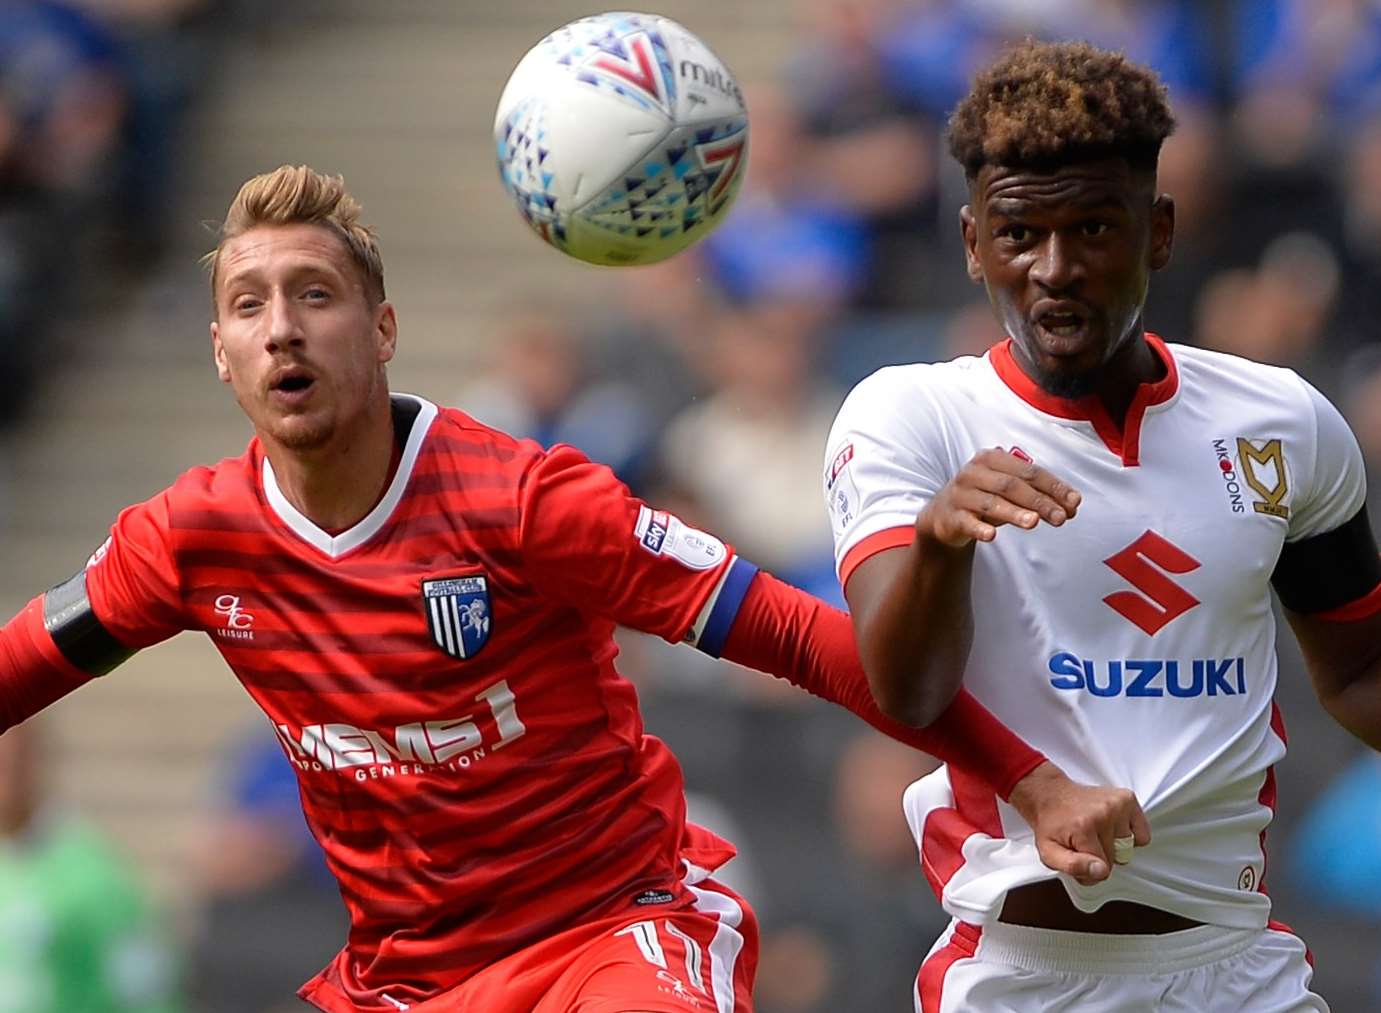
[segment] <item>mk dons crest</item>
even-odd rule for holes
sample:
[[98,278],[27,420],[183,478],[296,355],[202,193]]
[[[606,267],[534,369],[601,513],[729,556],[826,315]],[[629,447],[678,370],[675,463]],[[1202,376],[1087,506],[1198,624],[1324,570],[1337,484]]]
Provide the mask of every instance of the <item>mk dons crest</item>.
[[1282,503],[1288,492],[1289,480],[1281,439],[1277,438],[1265,441],[1260,448],[1247,438],[1239,437],[1236,441],[1243,478],[1254,493],[1262,498],[1252,503],[1255,512],[1288,520],[1290,508]]
[[430,631],[435,642],[451,656],[462,659],[473,657],[487,642],[491,628],[491,613],[486,576],[467,576],[424,581],[422,585],[422,597]]

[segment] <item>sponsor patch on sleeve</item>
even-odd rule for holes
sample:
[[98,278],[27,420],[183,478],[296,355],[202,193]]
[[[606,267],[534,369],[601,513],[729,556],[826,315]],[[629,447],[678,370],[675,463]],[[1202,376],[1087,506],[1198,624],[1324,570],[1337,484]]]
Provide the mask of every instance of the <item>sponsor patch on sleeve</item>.
[[642,548],[654,555],[670,557],[689,569],[708,570],[723,562],[727,555],[727,550],[723,542],[709,534],[684,524],[679,518],[664,511],[654,510],[644,505],[640,509],[634,533]]
[[826,488],[831,490],[840,475],[853,458],[854,449],[852,443],[847,443],[834,457],[829,472],[826,478]]
[[860,498],[852,473],[851,463],[854,456],[854,445],[849,441],[831,459],[831,463],[825,474],[825,493],[835,537],[842,535],[857,517]]

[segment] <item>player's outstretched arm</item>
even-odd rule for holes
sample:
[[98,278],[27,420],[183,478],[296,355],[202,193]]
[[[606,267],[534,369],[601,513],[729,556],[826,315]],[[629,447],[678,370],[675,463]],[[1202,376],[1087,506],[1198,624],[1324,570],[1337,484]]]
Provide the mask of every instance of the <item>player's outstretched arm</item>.
[[1035,830],[1043,859],[1053,868],[1091,882],[1106,876],[1112,857],[1112,837],[1125,836],[1140,812],[1130,792],[1074,784],[964,692],[956,696],[924,730],[887,719],[874,701],[859,658],[848,615],[761,572],[712,535],[694,529],[636,499],[606,466],[593,464],[574,448],[558,447],[537,458],[524,482],[522,544],[528,577],[548,595],[675,643],[691,641],[703,651],[776,676],[851,710],[890,735],[940,759],[968,769],[1014,805]]
[[973,558],[977,543],[993,541],[1003,524],[1031,530],[1041,521],[1059,527],[1076,514],[1081,495],[1057,476],[998,447],[980,452],[921,510],[915,521],[915,537],[909,545],[883,550],[863,561],[849,577],[845,592],[850,606],[860,654],[875,697],[886,714],[909,725],[924,726],[935,720],[959,690],[972,642],[973,620],[970,596]]
[[20,723],[87,682],[96,674],[77,667],[64,656],[45,623],[45,595],[34,599],[0,631],[0,732]]
[[[0,631],[0,731],[21,722],[92,679],[107,673],[132,656],[137,648],[170,636],[182,626],[166,617],[177,615],[177,593],[174,584],[147,579],[147,570],[164,560],[163,555],[148,551],[148,546],[161,544],[155,539],[139,537],[151,527],[152,510],[143,505],[124,511],[112,536],[94,555],[83,570],[34,599]],[[101,617],[120,616],[120,621],[109,626]],[[99,597],[105,611],[99,614],[93,596]]]
[[845,707],[886,734],[980,778],[998,795],[1010,801],[1034,831],[1044,864],[1088,884],[1107,878],[1114,860],[1113,838],[1135,837],[1139,846],[1150,842],[1150,828],[1133,794],[1128,790],[1076,784],[961,688],[935,721],[920,730],[885,716],[873,699],[855,647],[849,616],[806,593],[759,571],[750,584],[723,645],[721,657],[783,679],[819,697]]

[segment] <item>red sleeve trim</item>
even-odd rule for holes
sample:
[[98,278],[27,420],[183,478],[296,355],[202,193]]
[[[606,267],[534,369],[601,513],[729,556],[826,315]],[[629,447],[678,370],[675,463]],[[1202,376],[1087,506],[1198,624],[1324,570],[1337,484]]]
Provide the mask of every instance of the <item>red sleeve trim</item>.
[[1337,622],[1350,622],[1362,620],[1381,612],[1381,584],[1378,584],[1373,590],[1363,597],[1331,610],[1315,614],[1315,618]]
[[914,540],[915,534],[914,526],[908,525],[882,530],[866,537],[856,544],[846,553],[840,566],[839,577],[841,587],[846,587],[849,579],[858,566],[873,556],[889,549],[907,546]]

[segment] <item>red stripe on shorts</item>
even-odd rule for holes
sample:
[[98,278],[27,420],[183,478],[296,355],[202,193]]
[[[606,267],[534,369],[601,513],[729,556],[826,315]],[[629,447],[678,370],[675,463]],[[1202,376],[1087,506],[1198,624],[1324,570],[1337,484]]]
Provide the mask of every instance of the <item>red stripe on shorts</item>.
[[981,927],[958,921],[947,944],[928,958],[922,965],[917,976],[916,987],[920,1000],[922,1013],[940,1013],[944,979],[952,965],[957,961],[974,957],[982,932]]

